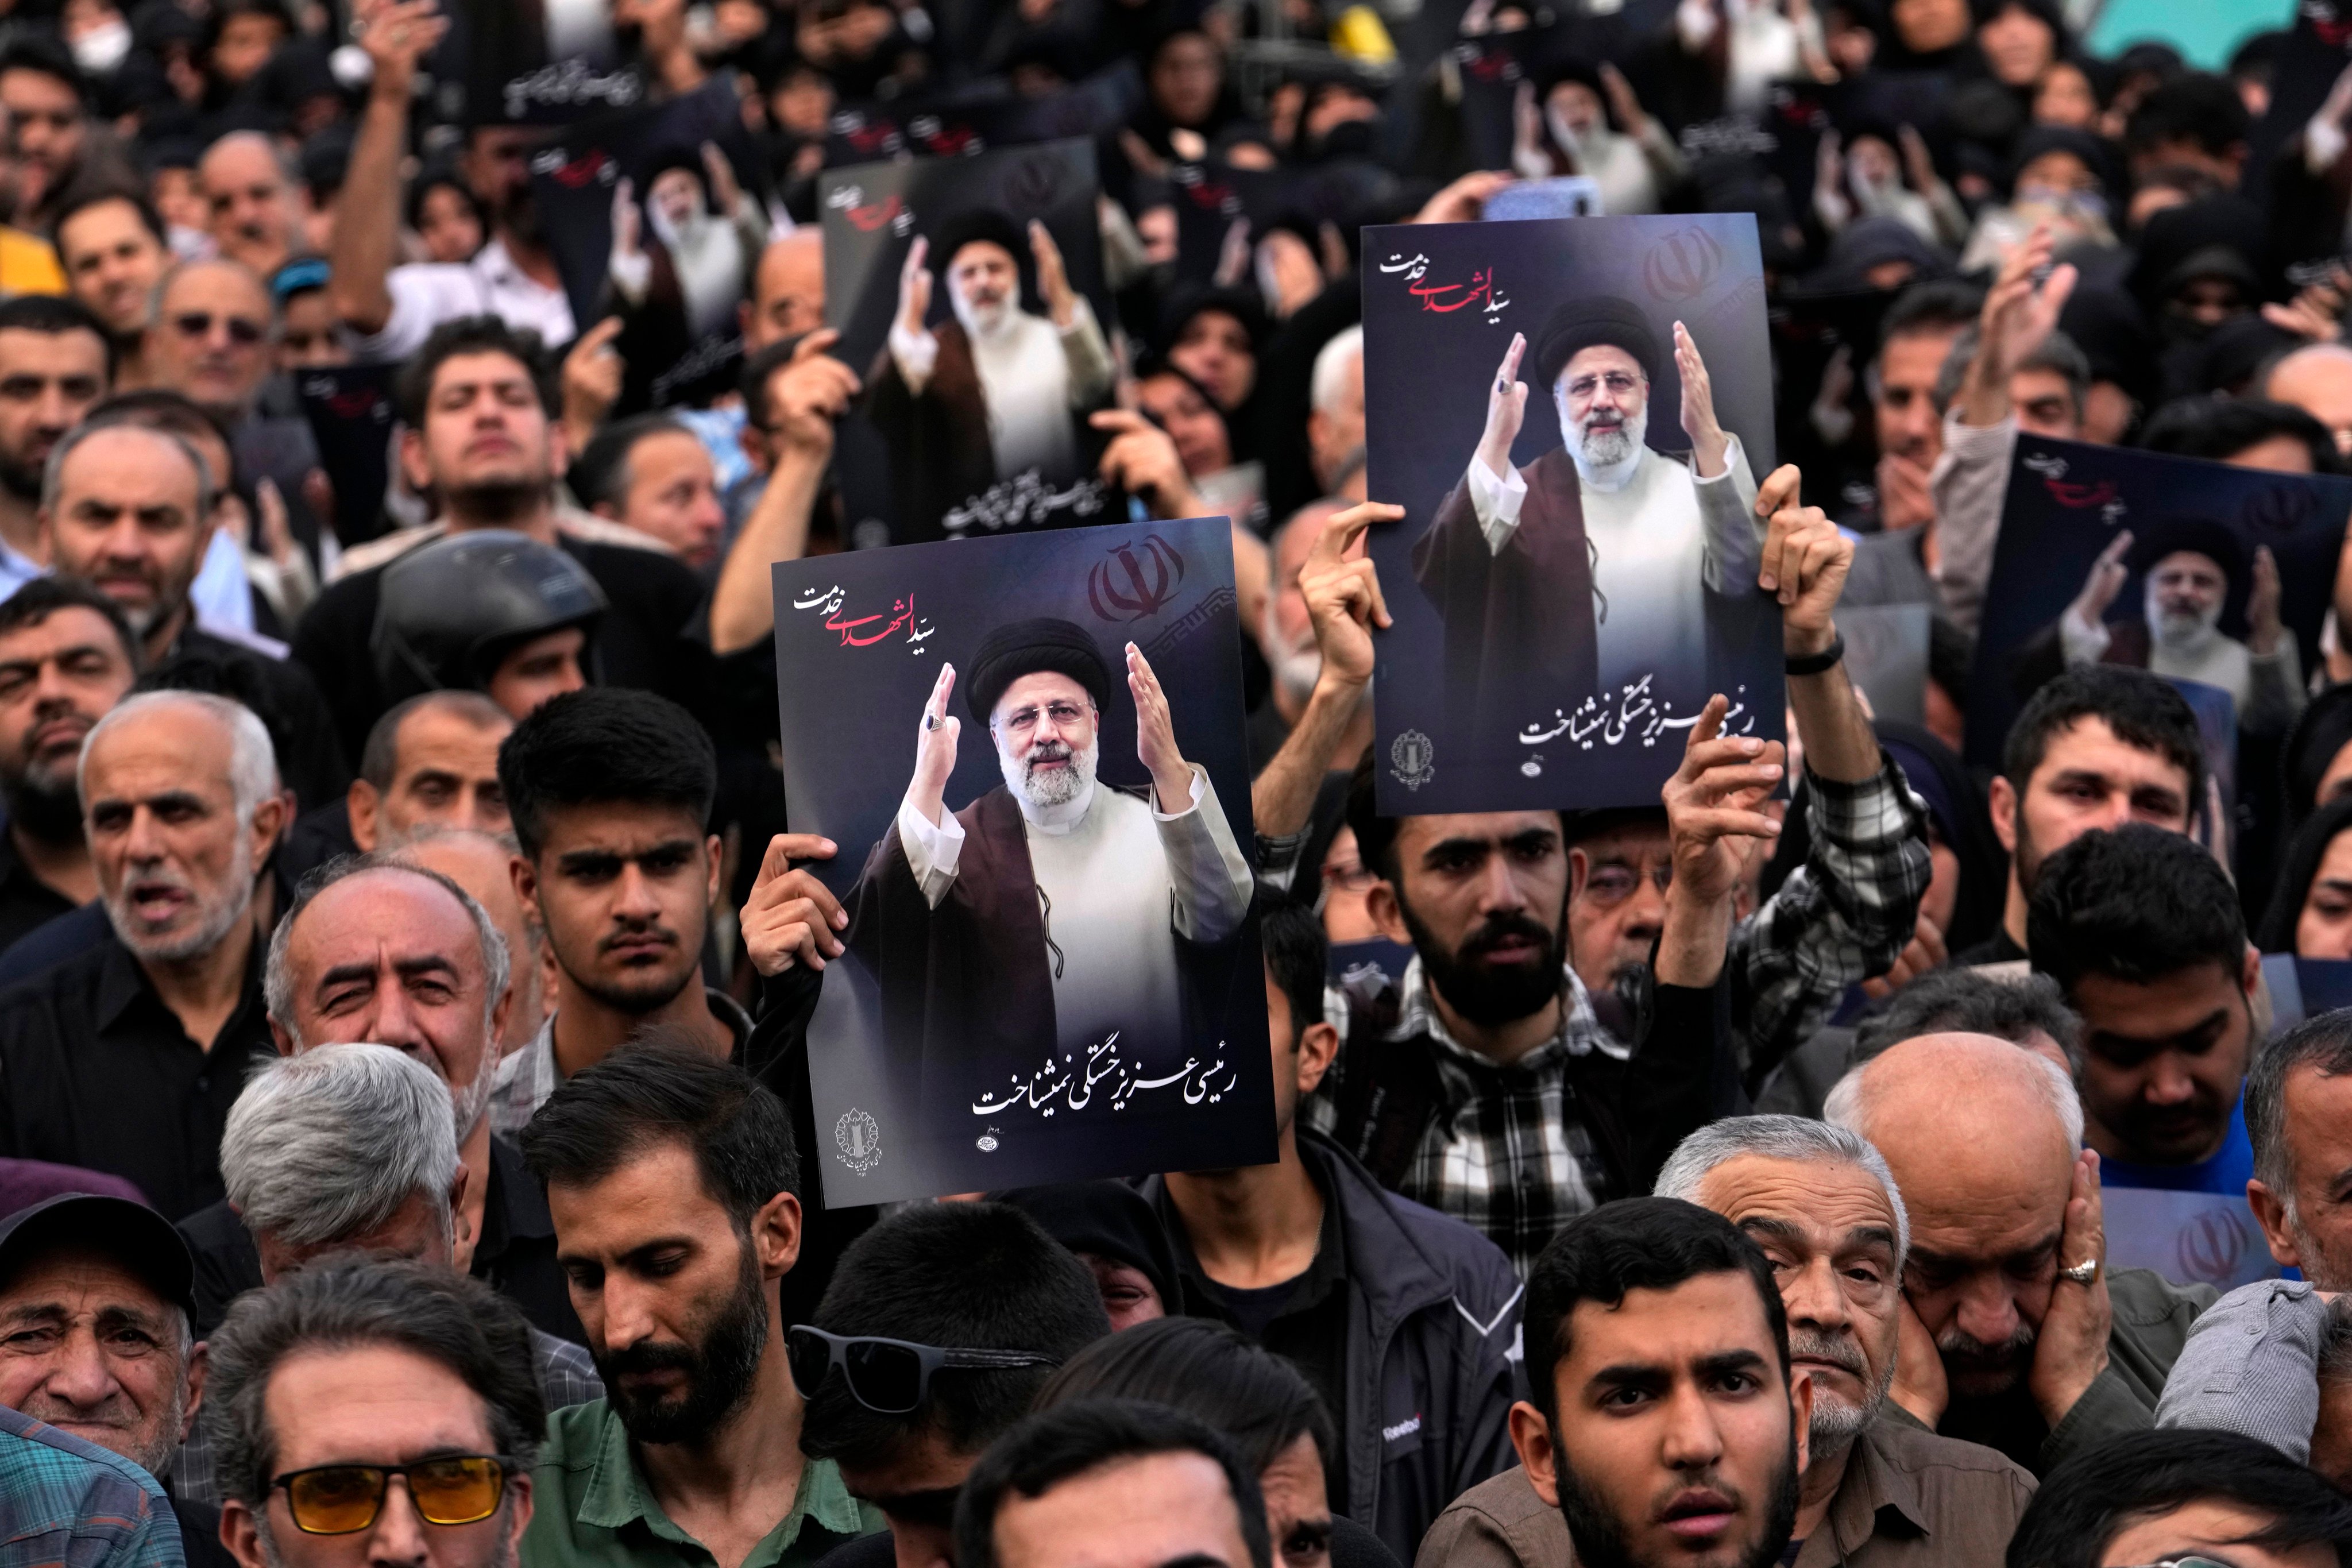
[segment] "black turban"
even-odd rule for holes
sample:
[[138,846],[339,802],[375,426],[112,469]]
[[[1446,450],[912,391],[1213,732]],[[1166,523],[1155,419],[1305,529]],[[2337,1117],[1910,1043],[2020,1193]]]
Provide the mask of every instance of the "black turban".
[[1031,260],[1030,246],[1024,227],[1007,216],[992,208],[973,208],[943,222],[931,242],[927,263],[944,276],[960,250],[971,243],[987,242],[1005,249],[1017,269],[1024,270]]
[[985,637],[971,660],[963,683],[968,711],[985,728],[998,700],[1013,680],[1038,671],[1055,671],[1076,680],[1090,694],[1098,709],[1108,706],[1111,673],[1092,637],[1076,624],[1058,618],[1037,618],[1001,626]]
[[2222,571],[2231,588],[2238,588],[2248,580],[2247,551],[2236,534],[2227,526],[2210,519],[2196,517],[2170,518],[2141,531],[2129,552],[2126,563],[2135,571],[2147,572],[2174,552],[2186,552],[2203,555]]
[[1592,296],[1567,301],[1552,310],[1534,341],[1535,369],[1541,384],[1549,391],[1569,361],[1580,350],[1598,344],[1614,345],[1633,355],[1651,382],[1658,380],[1659,342],[1645,313],[1630,300],[1612,296]]

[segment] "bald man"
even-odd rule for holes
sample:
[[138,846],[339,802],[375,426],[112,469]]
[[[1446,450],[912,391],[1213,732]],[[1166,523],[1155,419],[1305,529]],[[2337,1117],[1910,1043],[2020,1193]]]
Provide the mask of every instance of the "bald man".
[[207,149],[197,167],[198,180],[210,214],[210,232],[221,256],[241,262],[266,279],[303,247],[302,226],[307,209],[307,191],[268,137],[257,132],[240,131],[220,137]]
[[[1909,1214],[1911,1242],[1895,1398],[1942,1434],[1995,1447],[2040,1477],[2065,1458],[2117,1433],[2148,1427],[2166,1378],[2197,1315],[2217,1298],[2210,1286],[2174,1287],[2149,1271],[2106,1269],[2096,1154],[2082,1148],[2083,1112],[2068,1076],[2044,1056],[1987,1035],[1937,1033],[1904,1041],[1847,1074],[1827,1097],[1825,1119],[1870,1141],[1885,1156]],[[1937,1358],[1910,1353],[1932,1342]]]
[[2264,382],[2263,394],[2268,399],[2304,409],[2329,429],[2340,452],[2352,453],[2352,349],[2339,342],[2315,343],[2285,354],[2272,367]]
[[775,342],[818,329],[824,324],[825,284],[821,231],[811,224],[769,244],[762,252],[756,270],[751,298],[738,306],[746,358]]

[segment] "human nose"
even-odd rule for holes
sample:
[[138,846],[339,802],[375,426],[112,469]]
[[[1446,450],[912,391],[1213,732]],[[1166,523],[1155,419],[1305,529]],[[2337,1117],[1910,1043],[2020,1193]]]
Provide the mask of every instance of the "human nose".
[[1836,1332],[1851,1328],[1851,1313],[1831,1258],[1816,1258],[1784,1277],[1781,1289],[1785,1310],[1790,1321]]
[[404,1475],[387,1478],[385,1494],[376,1521],[369,1534],[367,1555],[369,1563],[388,1568],[425,1563],[429,1555],[425,1521],[415,1509]]
[[654,895],[650,881],[638,865],[631,863],[624,867],[619,878],[614,909],[616,917],[625,920],[648,921],[659,917],[661,906]]
[[1990,1347],[2005,1344],[2014,1333],[2020,1321],[2013,1295],[1997,1276],[1989,1275],[1967,1286],[1954,1317],[1954,1325],[1980,1344]]
[[418,1026],[415,1012],[396,975],[380,977],[371,1017],[365,1022],[363,1038],[372,1042],[402,1048],[427,1047],[428,1043]]
[[1512,875],[1507,857],[1498,853],[1488,857],[1485,864],[1480,887],[1480,909],[1482,912],[1496,912],[1519,910],[1526,902],[1517,883]]
[[2195,1094],[2195,1081],[2176,1052],[2163,1051],[2148,1060],[2143,1097],[2147,1103],[2156,1106],[2171,1106],[2189,1102]]
[[93,1333],[79,1329],[66,1336],[65,1342],[43,1385],[46,1393],[80,1411],[93,1411],[106,1403],[121,1387]]
[[1646,873],[1637,876],[1635,888],[1628,903],[1625,918],[1629,926],[1651,930],[1662,926],[1664,914],[1664,893],[1656,879]]
[[1722,1457],[1724,1445],[1707,1400],[1696,1386],[1679,1385],[1667,1398],[1661,1440],[1661,1458],[1670,1468],[1701,1470],[1713,1467]]
[[134,864],[152,864],[166,858],[169,853],[169,842],[152,811],[143,805],[133,807],[129,826],[124,836],[124,849],[128,859]]

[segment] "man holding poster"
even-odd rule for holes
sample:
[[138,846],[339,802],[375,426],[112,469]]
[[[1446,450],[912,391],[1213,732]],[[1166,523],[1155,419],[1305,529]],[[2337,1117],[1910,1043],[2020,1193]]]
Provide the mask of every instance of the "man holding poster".
[[1528,689],[1606,696],[1654,677],[1654,697],[1705,686],[1706,594],[1739,592],[1756,578],[1763,542],[1753,510],[1756,488],[1739,441],[1718,424],[1706,370],[1688,331],[1675,322],[1673,351],[1682,389],[1680,422],[1693,443],[1686,460],[1663,456],[1644,444],[1660,345],[1643,309],[1626,299],[1596,295],[1563,301],[1544,321],[1533,344],[1536,378],[1553,396],[1564,446],[1517,469],[1510,461],[1530,391],[1517,376],[1529,342],[1515,333],[1489,393],[1486,427],[1466,469],[1412,551],[1415,577],[1446,622],[1446,688],[1457,710],[1475,715],[1479,734],[1516,725]]
[[992,741],[1003,783],[951,815],[943,797],[956,758],[962,721],[948,713],[959,672],[944,666],[924,707],[914,773],[892,827],[877,844],[848,901],[850,948],[869,950],[884,970],[927,976],[921,1027],[926,1100],[961,1121],[978,1111],[975,1102],[1035,1068],[1042,1053],[1068,1056],[1095,1077],[1123,1036],[1131,1047],[1156,1044],[1184,1014],[1183,951],[1226,942],[1241,929],[1253,891],[1252,875],[1205,771],[1180,754],[1166,697],[1139,648],[1128,644],[1126,679],[1138,714],[1136,752],[1153,782],[1140,796],[1098,782],[1101,717],[1112,677],[1091,635],[1071,621],[1042,616],[999,626],[981,643],[963,684],[966,709]]

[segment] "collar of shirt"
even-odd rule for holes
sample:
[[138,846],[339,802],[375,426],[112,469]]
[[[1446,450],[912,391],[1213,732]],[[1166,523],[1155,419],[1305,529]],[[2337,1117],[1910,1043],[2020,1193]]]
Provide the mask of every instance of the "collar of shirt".
[[1076,795],[1067,802],[1048,805],[1035,805],[1021,791],[1013,791],[1016,802],[1031,829],[1052,836],[1066,836],[1084,818],[1094,802],[1097,787],[1097,782],[1089,780]]
[[[580,1524],[617,1531],[637,1521],[660,1540],[707,1555],[707,1550],[679,1529],[667,1516],[638,1468],[625,1427],[607,1402],[602,1408],[598,1456],[576,1516]],[[809,1522],[838,1537],[860,1535],[866,1528],[859,1509],[831,1459],[805,1459],[792,1510],[747,1556],[740,1568],[761,1568],[782,1560]]]
[[[558,1014],[551,1008],[537,1034],[524,1046],[502,1058],[497,1065],[491,1103],[499,1119],[495,1125],[502,1131],[516,1132],[564,1079],[554,1057],[552,1036]],[[705,999],[713,1016],[729,1028],[731,1037],[730,1060],[740,1064],[751,1026],[748,1013],[728,994],[706,986]]]
[[47,574],[47,569],[9,545],[4,541],[0,541],[0,585],[5,585],[7,593],[13,594],[16,589],[35,579]]
[[[1849,1452],[1846,1469],[1824,1521],[1825,1531],[1836,1563],[1849,1560],[1875,1535],[1884,1534],[1904,1540],[1932,1534],[1929,1512],[1915,1475],[1882,1458],[1879,1446],[1885,1424],[1876,1420],[1856,1437]],[[1814,1552],[1801,1552],[1798,1562],[1820,1561]]]
[[[184,1027],[158,994],[135,954],[112,930],[110,922],[106,953],[97,992],[97,1024],[101,1032],[113,1030],[129,1010],[144,998],[184,1035]],[[259,942],[256,942],[247,959],[238,1003],[215,1039],[226,1042],[236,1037],[241,1019],[260,1002]]]

